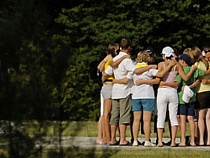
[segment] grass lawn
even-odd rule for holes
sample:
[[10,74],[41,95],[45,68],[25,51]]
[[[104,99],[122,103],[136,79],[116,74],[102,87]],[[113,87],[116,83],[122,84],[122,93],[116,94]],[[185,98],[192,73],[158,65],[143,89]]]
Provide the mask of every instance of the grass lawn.
[[[195,157],[198,158],[202,158],[209,157],[210,151],[188,150],[173,150],[169,148],[165,149],[164,148],[139,150],[135,150],[103,149],[105,150],[97,149],[85,149],[76,147],[65,149],[56,149],[52,150],[48,149],[36,149],[33,147],[27,146],[23,146],[16,145],[15,147],[9,146],[11,147],[3,149],[2,150],[0,146],[0,158],[4,158],[15,157],[14,155],[19,155],[18,157],[22,157],[35,158],[39,157],[44,158],[78,158],[82,157],[87,158],[85,157],[106,158],[108,157],[113,158],[122,158],[127,157],[131,158],[134,157],[159,158],[164,157],[164,158],[168,157],[191,158]],[[70,122],[66,121],[61,122],[57,121],[47,121],[43,122],[31,121],[27,121],[22,124],[22,135],[25,136],[20,138],[33,138],[45,136],[76,136],[97,137],[97,122],[91,121],[81,121],[77,122],[73,121]],[[168,128],[168,124],[166,121],[165,127],[165,131],[163,137],[167,138],[170,137]],[[151,137],[156,137],[156,133],[154,133],[154,123],[152,123]],[[130,128],[128,125],[126,137],[130,137]],[[189,135],[189,126],[187,122],[187,134],[185,135]],[[3,141],[9,140],[1,137],[0,141],[5,140]],[[139,137],[143,138],[145,136],[139,133]],[[177,137],[179,137],[179,133],[178,131]]]
[[[97,122],[91,121],[77,121],[79,122],[73,121],[70,122],[66,121],[61,122],[57,121],[50,121],[40,122],[42,123],[35,121],[32,121],[28,122],[24,122],[23,125],[23,132],[31,137],[34,137],[38,135],[49,136],[82,136],[93,137],[97,137]],[[163,137],[168,138],[170,137],[168,125],[168,122],[166,122],[165,125],[165,131],[163,135]],[[156,133],[154,133],[154,122],[151,122],[151,128],[152,126],[151,133],[151,138],[155,138],[156,137]],[[129,137],[130,137],[130,126],[128,126],[127,129],[126,136]],[[189,126],[187,122],[187,130],[186,135],[189,135]],[[141,134],[141,132],[139,132],[139,137],[144,138],[144,135]],[[179,137],[179,130],[177,133],[177,137]],[[118,133],[117,131],[117,136],[119,136]]]
[[[52,158],[103,158],[134,158],[138,157],[145,158],[209,158],[210,152],[210,151],[202,151],[194,150],[196,151],[190,150],[173,150],[169,149],[165,150],[157,150],[159,149],[153,150],[150,149],[146,150],[111,150],[113,149],[105,150],[86,149],[74,148],[68,148],[70,149],[56,150],[47,150],[45,149],[40,152],[40,151],[33,152],[30,154],[24,155],[24,158]],[[0,149],[0,157],[3,158],[10,158],[8,150],[4,150]]]

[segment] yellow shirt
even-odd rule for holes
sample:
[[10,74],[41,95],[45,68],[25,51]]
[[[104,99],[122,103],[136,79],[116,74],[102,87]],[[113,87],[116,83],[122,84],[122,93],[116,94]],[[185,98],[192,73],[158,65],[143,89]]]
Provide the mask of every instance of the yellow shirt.
[[[201,83],[199,83],[196,87],[197,94],[198,93],[209,91],[210,91],[210,84],[207,84],[205,85]],[[207,70],[205,64],[201,61],[197,62],[194,64],[198,67],[196,68],[199,68],[205,71]],[[210,75],[206,75],[201,78],[205,79],[210,79]],[[209,63],[210,65],[210,62]]]
[[[110,59],[105,63],[104,67],[104,71],[107,69],[110,64],[110,62],[114,59]],[[114,79],[113,76],[111,76],[106,79],[108,80],[113,80]],[[105,81],[105,83],[113,83],[110,81]]]

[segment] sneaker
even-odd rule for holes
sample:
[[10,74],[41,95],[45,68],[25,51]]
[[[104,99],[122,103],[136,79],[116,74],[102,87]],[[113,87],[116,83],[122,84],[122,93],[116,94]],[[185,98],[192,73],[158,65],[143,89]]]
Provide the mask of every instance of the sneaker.
[[132,147],[133,146],[138,146],[138,144],[139,146],[138,141],[133,141]]
[[147,147],[155,147],[157,146],[149,141],[145,141],[144,146]]

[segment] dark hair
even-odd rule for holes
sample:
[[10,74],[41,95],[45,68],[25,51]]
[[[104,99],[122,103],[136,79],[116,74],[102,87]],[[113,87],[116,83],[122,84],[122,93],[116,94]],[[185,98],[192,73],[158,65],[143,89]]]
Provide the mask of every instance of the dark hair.
[[[115,43],[116,48],[118,45],[119,48],[115,50],[117,53],[118,55],[120,51],[120,47],[118,43]],[[114,56],[113,55],[113,57],[114,57]]]
[[175,47],[174,52],[174,53],[178,58],[180,54],[180,53]]
[[203,49],[210,49],[210,45],[208,44],[204,46],[203,45]]
[[127,38],[123,38],[120,42],[120,46],[122,49],[123,50],[127,49],[130,45],[131,47],[131,40]]
[[145,49],[149,54],[150,55],[151,55],[155,53],[155,51],[152,47],[148,47]]
[[111,54],[113,58],[115,55],[115,51],[116,45],[114,44],[109,44],[108,49],[108,50],[107,54]]
[[167,59],[171,59],[175,56],[171,55],[170,57],[164,57]]

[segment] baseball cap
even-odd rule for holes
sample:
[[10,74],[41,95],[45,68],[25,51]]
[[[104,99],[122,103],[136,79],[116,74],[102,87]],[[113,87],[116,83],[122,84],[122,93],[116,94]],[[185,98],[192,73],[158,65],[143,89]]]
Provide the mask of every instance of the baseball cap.
[[191,59],[189,55],[185,54],[181,54],[178,59],[179,60],[181,60],[179,59],[184,60],[189,66],[190,60]]
[[164,47],[161,54],[164,54],[165,56],[166,57],[175,56],[173,55],[174,51],[171,47],[167,46],[165,47]]
[[150,55],[154,53],[155,52],[153,48],[151,47],[149,47],[145,49],[148,53]]

